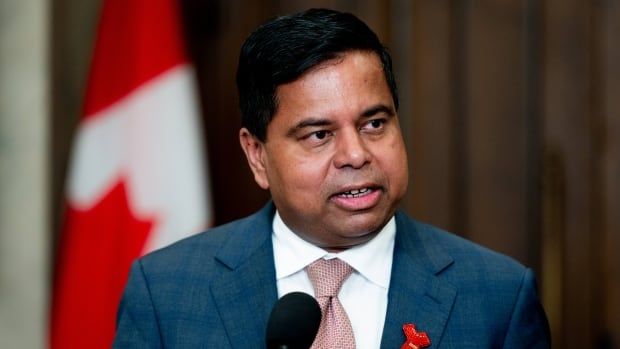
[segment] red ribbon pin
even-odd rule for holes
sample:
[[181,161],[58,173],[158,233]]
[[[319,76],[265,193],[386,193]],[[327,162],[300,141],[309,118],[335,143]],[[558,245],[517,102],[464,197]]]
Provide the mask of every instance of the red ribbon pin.
[[417,349],[424,348],[430,346],[431,342],[429,338],[425,332],[418,332],[416,329],[414,324],[409,323],[403,325],[403,330],[406,337],[406,341],[401,347],[401,349]]

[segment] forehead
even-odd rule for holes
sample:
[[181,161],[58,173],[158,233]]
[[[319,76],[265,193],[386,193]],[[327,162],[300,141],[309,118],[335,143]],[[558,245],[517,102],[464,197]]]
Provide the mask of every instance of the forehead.
[[283,116],[294,119],[309,117],[327,117],[334,114],[354,114],[365,109],[370,105],[382,104],[393,110],[393,100],[385,77],[380,59],[374,52],[352,51],[342,54],[337,58],[323,63],[302,75],[299,79],[289,83],[281,85],[277,88],[278,108],[274,116],[274,120]]

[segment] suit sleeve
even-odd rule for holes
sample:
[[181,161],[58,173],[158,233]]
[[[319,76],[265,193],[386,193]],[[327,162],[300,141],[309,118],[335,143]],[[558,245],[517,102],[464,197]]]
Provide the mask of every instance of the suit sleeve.
[[114,339],[113,348],[161,348],[161,338],[156,315],[151,296],[141,263],[139,260],[132,265],[129,277],[119,308],[117,316],[116,334]]
[[545,314],[537,294],[535,278],[531,270],[527,269],[523,277],[521,286],[512,314],[505,338],[503,348],[550,348],[550,334],[549,325]]

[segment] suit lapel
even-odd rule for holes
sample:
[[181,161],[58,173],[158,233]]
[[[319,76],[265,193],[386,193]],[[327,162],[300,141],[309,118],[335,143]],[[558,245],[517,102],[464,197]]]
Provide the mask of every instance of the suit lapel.
[[222,265],[221,276],[214,281],[211,290],[216,305],[232,347],[237,348],[263,347],[265,338],[266,324],[272,307],[277,300],[277,290],[271,238],[271,222],[273,215],[273,205],[269,205],[257,214],[256,219],[250,220],[243,226],[231,233],[231,237],[219,252],[216,258]]
[[401,326],[407,323],[414,323],[418,331],[426,332],[432,343],[431,348],[437,348],[439,344],[456,296],[457,291],[454,286],[442,280],[438,275],[442,271],[450,266],[454,260],[436,244],[430,244],[421,237],[418,226],[403,214],[397,213],[396,217],[397,225],[397,230],[390,286],[388,297],[388,306],[382,340],[381,348],[400,348],[406,339]]
[[[269,204],[257,214],[232,232],[229,240],[223,245],[216,258],[221,264],[220,277],[214,280],[211,290],[217,308],[230,341],[232,348],[263,347],[267,322],[272,307],[277,300],[277,292],[271,235],[274,210],[273,204]],[[397,229],[386,319],[382,338],[381,347],[388,349],[401,347],[405,339],[402,328],[405,323],[414,323],[417,329],[427,333],[432,343],[431,348],[438,347],[455,299],[457,291],[454,286],[442,280],[438,275],[452,264],[453,260],[441,247],[422,238],[417,225],[403,214],[397,212],[396,217]]]

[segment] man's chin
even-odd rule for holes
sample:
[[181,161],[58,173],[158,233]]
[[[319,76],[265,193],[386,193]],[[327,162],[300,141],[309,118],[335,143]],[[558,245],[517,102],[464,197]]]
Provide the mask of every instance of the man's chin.
[[354,245],[358,245],[366,242],[370,240],[376,236],[381,230],[385,224],[382,222],[369,222],[367,223],[355,222],[355,224],[348,224],[344,223],[337,228],[337,236],[341,237],[344,244]]
[[375,233],[383,228],[383,227],[389,220],[393,214],[384,208],[376,207],[374,209],[365,211],[353,212],[347,212],[341,217],[334,220],[334,226],[338,227],[343,232],[343,236],[362,236]]
[[340,239],[337,241],[321,244],[316,244],[325,250],[331,252],[338,252],[346,250],[366,243],[371,240],[376,236],[378,232],[374,232],[359,236],[340,236]]

